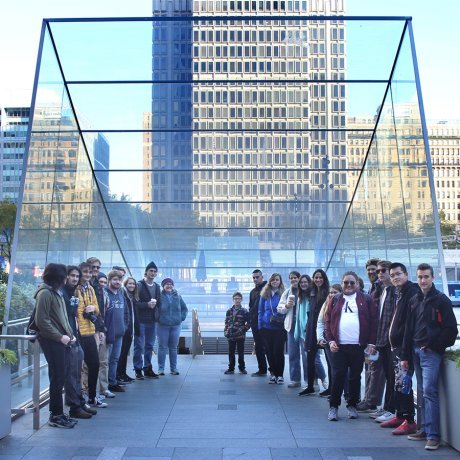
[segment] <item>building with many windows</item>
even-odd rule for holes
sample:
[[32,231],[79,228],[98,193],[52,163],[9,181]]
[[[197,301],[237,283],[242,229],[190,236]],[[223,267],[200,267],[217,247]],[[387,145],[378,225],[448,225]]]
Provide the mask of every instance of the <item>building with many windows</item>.
[[0,167],[1,171],[0,178],[0,200],[8,199],[17,202],[20,190],[20,185],[26,141],[27,132],[29,121],[30,107],[6,107],[0,106]]

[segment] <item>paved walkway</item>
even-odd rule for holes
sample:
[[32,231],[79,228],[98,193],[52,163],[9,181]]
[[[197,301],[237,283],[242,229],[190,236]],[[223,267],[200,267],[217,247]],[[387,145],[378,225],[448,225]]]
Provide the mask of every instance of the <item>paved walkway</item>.
[[[395,459],[408,460],[434,457],[438,459],[460,459],[460,454],[445,446],[434,452],[424,451],[424,442],[416,442],[391,435],[390,430],[383,429],[364,414],[357,420],[347,420],[344,406],[339,410],[340,422],[327,422],[328,401],[316,396],[299,398],[296,390],[283,385],[268,385],[266,379],[237,374],[229,376],[223,374],[227,363],[226,356],[207,355],[193,359],[189,356],[179,356],[180,376],[167,375],[158,380],[138,381],[128,386],[126,392],[109,401],[109,408],[99,410],[98,415],[89,420],[80,420],[75,429],[67,430],[47,427],[47,407],[42,412],[42,428],[34,434],[30,414],[13,423],[13,434],[0,442],[0,460],[39,459],[108,460],[127,459],[212,459],[289,459],[293,458],[335,460],[386,460]],[[248,371],[255,371],[255,358],[250,355],[247,359]]]

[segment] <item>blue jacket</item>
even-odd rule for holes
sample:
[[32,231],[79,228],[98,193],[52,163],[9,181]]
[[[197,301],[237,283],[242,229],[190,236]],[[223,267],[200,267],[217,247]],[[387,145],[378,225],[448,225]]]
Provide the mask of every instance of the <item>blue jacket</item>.
[[176,326],[180,324],[186,319],[188,311],[187,307],[185,303],[182,298],[176,290],[173,290],[171,294],[166,294],[163,289],[161,292],[161,298],[159,314],[159,324],[166,326]]
[[285,315],[278,313],[276,308],[280,300],[280,293],[277,291],[271,298],[265,299],[261,297],[259,301],[258,316],[258,328],[261,329],[263,328],[273,330],[278,330],[283,329],[284,331],[284,326],[280,327],[270,323],[270,318],[274,315],[285,319]]
[[114,343],[115,339],[124,335],[128,327],[129,319],[129,314],[125,299],[123,294],[123,290],[121,289],[115,294],[109,289],[105,287],[105,291],[109,300],[109,302],[105,312],[105,316],[104,320],[107,331],[106,334],[106,342],[110,344]]

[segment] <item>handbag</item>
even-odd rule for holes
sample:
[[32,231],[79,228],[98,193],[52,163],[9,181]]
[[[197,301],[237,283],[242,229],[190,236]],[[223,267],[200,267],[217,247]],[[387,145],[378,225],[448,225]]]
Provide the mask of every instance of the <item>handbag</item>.
[[285,320],[284,316],[279,316],[273,311],[272,300],[270,297],[270,303],[272,314],[269,321],[270,324],[277,327],[284,327],[284,320]]

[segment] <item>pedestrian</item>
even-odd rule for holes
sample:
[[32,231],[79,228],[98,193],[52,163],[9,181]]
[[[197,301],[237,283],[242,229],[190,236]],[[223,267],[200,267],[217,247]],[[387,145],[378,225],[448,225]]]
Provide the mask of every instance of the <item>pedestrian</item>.
[[229,364],[225,374],[233,374],[235,369],[235,352],[237,349],[238,355],[238,366],[240,373],[247,374],[244,357],[244,345],[246,334],[251,325],[249,311],[242,306],[243,295],[239,292],[235,292],[232,297],[233,301],[233,305],[226,313],[224,331],[224,336],[228,339],[229,349]]

